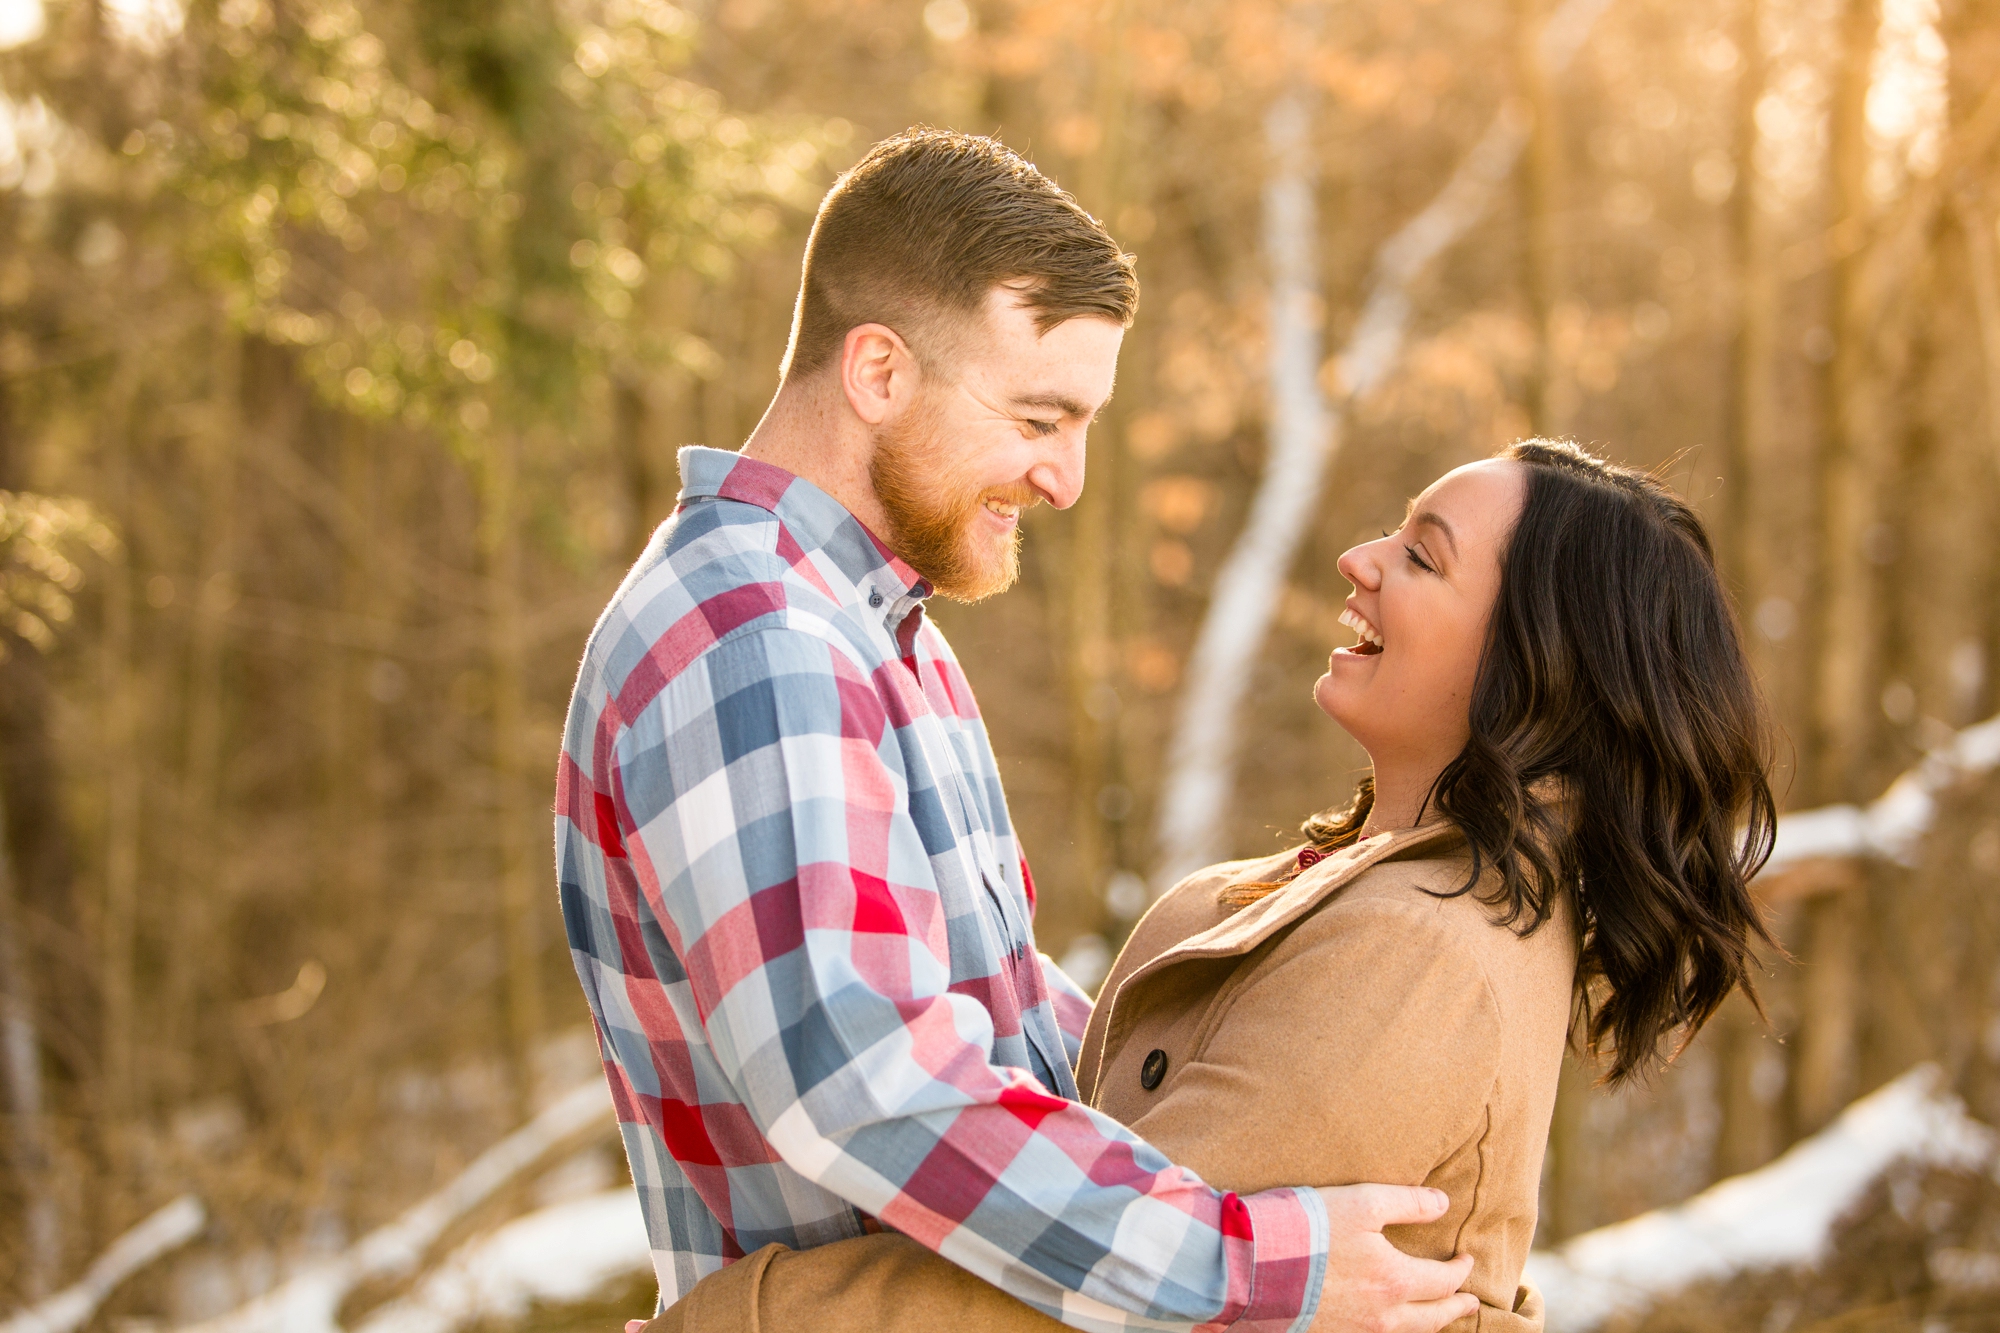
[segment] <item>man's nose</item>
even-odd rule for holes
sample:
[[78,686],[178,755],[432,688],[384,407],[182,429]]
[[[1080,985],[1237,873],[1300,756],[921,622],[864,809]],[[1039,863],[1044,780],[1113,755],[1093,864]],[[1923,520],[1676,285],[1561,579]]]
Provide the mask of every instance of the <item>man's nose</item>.
[[1075,503],[1080,496],[1085,481],[1086,449],[1086,435],[1082,429],[1071,435],[1068,431],[1057,437],[1061,443],[1029,469],[1026,480],[1056,509],[1066,509]]

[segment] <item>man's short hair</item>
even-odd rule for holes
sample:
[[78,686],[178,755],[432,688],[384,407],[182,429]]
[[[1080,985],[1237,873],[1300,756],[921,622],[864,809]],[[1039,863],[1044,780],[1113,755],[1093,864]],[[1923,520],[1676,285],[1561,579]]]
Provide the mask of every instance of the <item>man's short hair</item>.
[[1137,307],[1138,285],[1132,256],[1123,253],[1102,225],[1031,164],[995,139],[917,126],[877,144],[833,185],[820,206],[807,246],[784,374],[812,374],[837,356],[850,329],[869,322],[895,328],[927,367],[950,361],[957,331],[979,315],[996,283],[1017,285],[1041,332],[1076,317],[1097,317],[1129,327]]

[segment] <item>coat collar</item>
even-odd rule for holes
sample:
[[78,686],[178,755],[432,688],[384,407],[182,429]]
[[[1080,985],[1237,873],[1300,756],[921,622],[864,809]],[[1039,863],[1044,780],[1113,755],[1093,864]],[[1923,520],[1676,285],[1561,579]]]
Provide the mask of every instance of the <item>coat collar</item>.
[[1419,851],[1436,852],[1464,842],[1457,825],[1442,820],[1383,834],[1339,850],[1299,873],[1291,882],[1213,926],[1168,949],[1132,973],[1121,986],[1121,990],[1151,974],[1182,961],[1199,958],[1219,958],[1247,953],[1318,908],[1367,870],[1388,860],[1406,858]]

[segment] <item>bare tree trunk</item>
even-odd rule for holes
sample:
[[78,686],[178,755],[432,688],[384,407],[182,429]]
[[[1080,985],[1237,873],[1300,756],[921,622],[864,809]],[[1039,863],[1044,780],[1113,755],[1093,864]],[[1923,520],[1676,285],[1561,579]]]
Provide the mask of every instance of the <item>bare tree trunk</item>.
[[489,443],[483,479],[482,543],[489,597],[487,653],[490,673],[495,844],[499,855],[498,913],[505,968],[506,1048],[519,1120],[531,1111],[535,1091],[532,1059],[543,1025],[539,969],[539,923],[535,911],[535,867],[530,858],[528,814],[535,806],[527,796],[523,728],[525,720],[524,635],[520,582],[522,572],[518,488],[520,439],[511,429],[501,429]]
[[1866,904],[1861,887],[1820,894],[1805,907],[1800,988],[1802,1023],[1792,1045],[1792,1069],[1788,1084],[1791,1138],[1801,1138],[1823,1128],[1855,1096],[1859,1029],[1862,1012],[1862,935]]
[[1563,435],[1574,412],[1575,387],[1567,382],[1555,343],[1555,322],[1562,291],[1560,216],[1566,191],[1560,110],[1541,39],[1544,26],[1545,0],[1515,0],[1514,52],[1517,89],[1528,113],[1528,138],[1517,175],[1524,234],[1522,281],[1536,335],[1533,370],[1528,379],[1527,412],[1535,434],[1552,437]]
[[223,903],[216,873],[223,860],[220,846],[226,683],[223,676],[229,634],[228,617],[238,595],[236,579],[239,451],[245,434],[267,435],[283,426],[280,406],[291,394],[290,369],[279,351],[245,334],[232,337],[217,394],[218,419],[197,439],[203,530],[187,653],[187,713],[177,841],[173,861],[178,893],[167,914],[165,997],[160,1048],[171,1064],[162,1073],[170,1094],[183,1098],[193,1090],[199,1040],[198,1013],[204,984],[200,969],[210,955],[203,942],[212,938]]
[[1761,1167],[1780,1149],[1775,1100],[1759,1083],[1763,1065],[1771,1056],[1776,1038],[1746,1000],[1736,995],[1727,1002],[1711,1022],[1710,1031],[1716,1054],[1720,1121],[1710,1165],[1710,1179],[1721,1179]]
[[[1758,164],[1759,131],[1755,111],[1764,91],[1766,65],[1762,27],[1763,0],[1738,0],[1736,32],[1740,64],[1734,106],[1733,149],[1737,177],[1729,208],[1730,257],[1734,268],[1723,458],[1724,475],[1718,548],[1725,576],[1744,611],[1754,606],[1763,584],[1763,569],[1754,528],[1755,459],[1764,434],[1765,394],[1774,322],[1775,294],[1764,251]],[[1757,1070],[1765,1055],[1763,1024],[1752,1008],[1740,999],[1727,1004],[1715,1018],[1719,1125],[1710,1170],[1715,1179],[1761,1166],[1775,1150],[1776,1129],[1771,1103],[1758,1095]],[[1763,639],[1752,637],[1752,650],[1770,664]]]
[[[1112,577],[1117,547],[1119,433],[1101,419],[1088,434],[1085,487],[1067,522],[1071,554],[1065,570],[1067,601],[1067,685],[1073,802],[1070,823],[1077,886],[1092,904],[1100,903],[1115,858],[1116,836],[1102,799],[1112,766],[1119,700],[1114,683],[1115,651],[1112,633]],[[1111,0],[1096,27],[1094,114],[1101,138],[1097,149],[1079,161],[1078,197],[1101,216],[1114,216],[1120,194],[1128,94],[1124,65],[1125,0]]]
[[[134,1056],[135,983],[142,776],[138,754],[139,682],[134,662],[134,585],[130,537],[107,560],[103,597],[105,622],[100,675],[103,707],[104,887],[100,926],[101,968],[104,1000],[103,1109],[115,1163],[123,1132],[143,1101]],[[132,428],[128,391],[118,396],[122,410],[118,436],[107,441],[107,489],[112,521],[129,535],[134,509],[131,474]]]
[[1734,106],[1733,149],[1737,178],[1729,209],[1730,256],[1734,270],[1732,322],[1729,344],[1728,406],[1724,424],[1724,481],[1719,543],[1724,571],[1741,604],[1748,609],[1761,587],[1762,572],[1754,542],[1754,461],[1763,430],[1764,394],[1771,347],[1775,297],[1764,252],[1758,170],[1759,131],[1755,111],[1764,93],[1766,64],[1762,28],[1763,0],[1738,0],[1737,41],[1741,63]]
[[[1871,624],[1868,534],[1872,519],[1867,448],[1868,379],[1872,370],[1863,268],[1870,223],[1866,106],[1879,27],[1881,0],[1844,0],[1831,109],[1830,168],[1833,224],[1828,233],[1833,259],[1829,320],[1834,351],[1820,377],[1821,437],[1815,468],[1816,534],[1812,580],[1803,618],[1808,677],[1807,720],[1800,756],[1802,787],[1810,802],[1818,805],[1854,796],[1875,709],[1865,695],[1873,672],[1871,636],[1853,630]],[[1825,1124],[1853,1092],[1860,980],[1858,904],[1843,892],[1816,899],[1807,908],[1798,950],[1802,965],[1800,1029],[1790,1047],[1789,1111],[1793,1137],[1809,1134]]]
[[1582,1055],[1567,1051],[1563,1058],[1549,1134],[1538,1240],[1544,1246],[1567,1238],[1593,1225],[1591,1175],[1586,1148],[1586,1113],[1593,1093],[1591,1072]]
[[25,1296],[34,1301],[54,1290],[62,1248],[60,1209],[54,1193],[53,1166],[48,1149],[41,1073],[42,1049],[35,1016],[34,987],[17,929],[16,887],[9,850],[9,823],[4,798],[0,798],[0,1066],[6,1077],[11,1172],[20,1201],[21,1282]]
[[[99,1089],[100,1021],[94,959],[74,876],[59,762],[51,729],[55,700],[45,661],[34,645],[10,628],[0,628],[0,898],[1,930],[0,995],[17,1162],[27,1203],[24,1217],[28,1283],[40,1293],[53,1283],[61,1256],[63,1225],[48,1137],[44,1060],[59,1075],[70,1113],[82,1118]],[[0,490],[26,491],[28,479],[9,386],[0,381]]]
[[[2000,260],[1995,253],[1995,208],[1984,182],[1991,179],[1991,171],[1967,170],[1956,186],[1952,207],[1963,243],[1977,322],[1985,394],[1986,438],[1993,466],[1987,498],[1989,525],[2000,518]],[[1938,28],[1948,48],[1948,108],[1954,134],[1975,115],[2000,79],[2000,21],[1984,0],[1943,0]],[[1984,652],[1983,697],[1975,702],[1976,715],[1990,714],[2000,702],[2000,544],[1987,543],[1988,567],[1981,630]]]
[[1874,712],[1864,696],[1871,669],[1867,639],[1851,630],[1869,622],[1867,540],[1871,517],[1867,444],[1868,381],[1872,370],[1863,289],[1863,266],[1870,219],[1866,106],[1880,21],[1880,0],[1843,0],[1831,112],[1830,167],[1833,224],[1827,241],[1833,252],[1829,320],[1833,351],[1820,378],[1821,442],[1815,469],[1816,533],[1812,586],[1803,615],[1809,674],[1808,717],[1800,761],[1807,802],[1820,805],[1854,795],[1865,730]]
[[[1988,514],[2000,518],[2000,257],[1996,257],[1994,217],[1969,191],[1958,198],[1956,214],[1967,255],[1967,266],[1972,282],[1985,392],[1986,440],[1993,466],[1987,490]],[[1981,700],[1974,706],[1977,713],[1991,712],[1994,700],[2000,697],[2000,685],[1995,679],[2000,673],[2000,546],[1988,544],[1982,635],[1984,676]]]
[[645,546],[661,516],[657,512],[657,488],[649,448],[651,442],[647,429],[650,416],[646,386],[626,373],[613,378],[613,441],[630,517],[627,544],[634,555]]

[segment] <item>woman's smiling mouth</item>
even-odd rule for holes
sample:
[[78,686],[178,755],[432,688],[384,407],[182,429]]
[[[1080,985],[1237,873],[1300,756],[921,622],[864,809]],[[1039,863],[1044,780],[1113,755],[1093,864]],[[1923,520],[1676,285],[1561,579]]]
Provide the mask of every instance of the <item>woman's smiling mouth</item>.
[[1350,647],[1336,649],[1337,653],[1359,656],[1377,655],[1383,651],[1384,644],[1380,632],[1364,617],[1350,607],[1345,609],[1338,618],[1340,623],[1355,631],[1361,641]]

